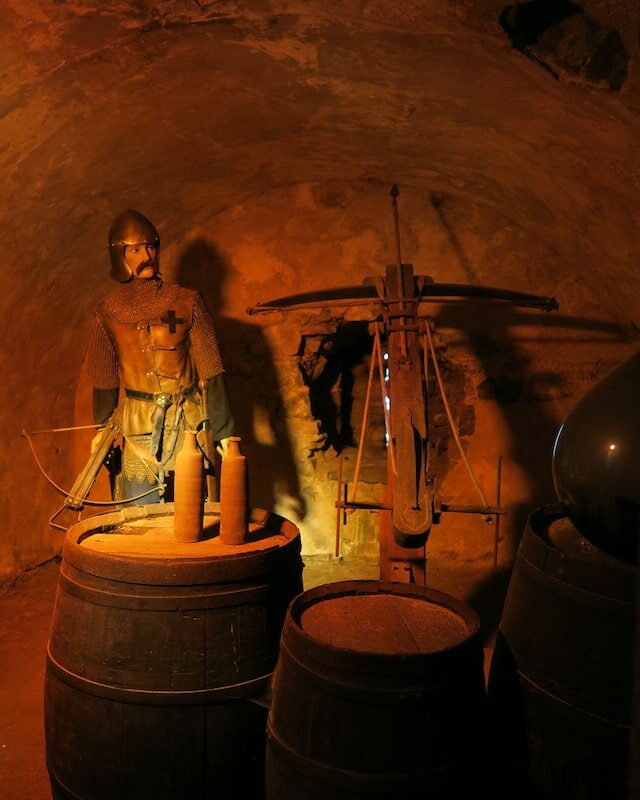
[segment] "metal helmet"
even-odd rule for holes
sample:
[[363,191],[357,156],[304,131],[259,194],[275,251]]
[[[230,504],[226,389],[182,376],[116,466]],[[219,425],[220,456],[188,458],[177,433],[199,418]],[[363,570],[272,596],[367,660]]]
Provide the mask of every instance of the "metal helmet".
[[114,221],[109,231],[109,249],[111,265],[111,277],[115,280],[122,283],[129,281],[132,277],[132,272],[124,257],[126,246],[135,245],[154,244],[159,254],[160,240],[159,234],[153,224],[142,214],[132,209],[126,209]]

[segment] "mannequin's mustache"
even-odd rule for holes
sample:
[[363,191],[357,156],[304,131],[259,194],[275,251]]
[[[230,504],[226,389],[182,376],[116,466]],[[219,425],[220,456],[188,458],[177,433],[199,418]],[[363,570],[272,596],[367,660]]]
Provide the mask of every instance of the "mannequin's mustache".
[[139,264],[136,270],[136,274],[140,275],[139,274],[147,268],[155,268],[156,264],[155,260],[149,260]]

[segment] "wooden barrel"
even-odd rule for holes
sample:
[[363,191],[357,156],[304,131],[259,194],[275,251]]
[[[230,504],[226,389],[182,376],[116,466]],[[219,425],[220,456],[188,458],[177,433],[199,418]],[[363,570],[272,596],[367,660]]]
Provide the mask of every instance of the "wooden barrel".
[[478,618],[469,607],[440,592],[413,585],[372,581],[347,581],[321,586],[302,593],[292,603],[285,619],[268,723],[266,794],[268,800],[346,800],[401,797],[456,798],[464,796],[467,778],[471,776],[475,790],[482,783],[479,772],[485,701],[482,658]]
[[247,544],[232,548],[219,542],[219,503],[205,507],[205,541],[183,544],[173,541],[173,504],[142,506],[90,518],[72,527],[67,534],[47,656],[45,710],[47,764],[55,797],[88,800],[260,797],[263,791],[266,708],[256,700],[267,685],[277,660],[278,642],[288,602],[301,590],[300,534],[292,523],[265,511],[252,511]]
[[563,505],[542,507],[531,515],[520,545],[504,607],[489,679],[489,701],[496,722],[504,797],[555,800],[622,800],[627,798],[627,771],[633,675],[633,645],[636,585],[636,568],[603,554],[581,537],[567,517]]

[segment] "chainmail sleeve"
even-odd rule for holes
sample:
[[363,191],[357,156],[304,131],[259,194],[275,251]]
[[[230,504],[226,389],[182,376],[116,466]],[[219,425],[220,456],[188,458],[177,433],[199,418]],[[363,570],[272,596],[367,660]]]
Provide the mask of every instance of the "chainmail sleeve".
[[90,382],[93,388],[93,415],[95,424],[103,424],[111,415],[117,406],[119,386],[119,378],[117,358],[115,350],[98,314],[96,313],[91,323],[88,335],[87,348],[87,357]]
[[201,295],[197,293],[194,300],[191,334],[191,351],[192,359],[200,380],[207,380],[224,372],[213,319]]
[[87,355],[90,381],[92,386],[97,389],[110,389],[119,386],[118,364],[116,352],[98,313],[96,313],[91,323],[88,336],[87,347]]

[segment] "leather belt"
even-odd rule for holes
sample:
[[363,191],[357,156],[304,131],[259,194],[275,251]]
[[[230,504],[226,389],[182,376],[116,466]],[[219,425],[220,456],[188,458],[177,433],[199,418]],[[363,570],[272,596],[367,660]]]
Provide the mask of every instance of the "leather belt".
[[125,394],[127,398],[140,400],[148,402],[152,402],[161,407],[167,407],[173,403],[181,402],[181,401],[197,392],[197,383],[182,389],[174,393],[166,393],[160,392],[154,393],[141,391],[129,388],[125,388]]
[[197,383],[190,386],[181,389],[174,393],[165,393],[161,392],[153,393],[125,388],[125,396],[130,399],[134,399],[154,403],[157,407],[153,419],[153,426],[149,448],[151,455],[156,457],[161,444],[167,408],[173,404],[178,406],[171,434],[165,448],[167,455],[163,461],[168,460],[175,446],[181,418],[182,405],[185,399],[197,393]]

